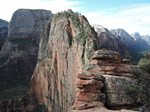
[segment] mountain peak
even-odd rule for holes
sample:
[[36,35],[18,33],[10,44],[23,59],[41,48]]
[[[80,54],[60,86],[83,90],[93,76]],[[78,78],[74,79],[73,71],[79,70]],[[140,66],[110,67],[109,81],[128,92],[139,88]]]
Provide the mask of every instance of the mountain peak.
[[96,32],[100,31],[101,32],[106,32],[107,29],[105,28],[101,25],[94,24],[96,25],[92,25],[96,31]]
[[136,39],[142,38],[141,37],[141,35],[137,32],[133,33],[135,34],[131,34],[132,37]]

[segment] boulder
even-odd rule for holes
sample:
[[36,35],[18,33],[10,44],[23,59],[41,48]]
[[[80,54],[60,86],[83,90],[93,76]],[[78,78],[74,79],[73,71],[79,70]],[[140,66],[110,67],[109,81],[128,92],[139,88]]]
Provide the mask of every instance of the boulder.
[[116,76],[105,75],[104,78],[105,76],[105,87],[107,98],[106,105],[110,108],[115,108],[115,107],[117,108],[122,107],[127,108],[125,107],[130,107],[140,104],[138,103],[142,103],[142,100],[138,94],[136,96],[132,97],[131,96],[133,95],[129,95],[127,92],[128,87],[131,87],[136,84],[136,79],[126,77],[122,77]]
[[109,60],[113,60],[120,61],[120,57],[118,53],[114,51],[108,50],[99,50],[95,52],[92,58],[92,59],[96,59]]
[[[97,50],[94,54],[92,58],[93,59],[90,63],[90,64],[86,66],[84,72],[78,75],[77,86],[77,91],[75,101],[72,107],[72,111],[70,112],[86,112],[91,111],[96,112],[101,111],[105,112],[110,111],[110,112],[114,112],[116,111],[106,109],[107,108],[112,109],[114,109],[118,110],[117,112],[122,112],[120,111],[129,112],[133,110],[121,110],[121,109],[137,107],[142,104],[142,100],[143,96],[141,96],[141,93],[132,93],[136,96],[130,95],[128,93],[128,88],[133,86],[137,84],[136,81],[137,81],[132,71],[132,65],[129,63],[121,61],[119,54],[116,52],[108,50]],[[96,105],[98,104],[104,104],[104,105]],[[81,102],[84,102],[82,106]],[[77,110],[79,111],[74,111]],[[104,109],[105,104],[105,108]]]

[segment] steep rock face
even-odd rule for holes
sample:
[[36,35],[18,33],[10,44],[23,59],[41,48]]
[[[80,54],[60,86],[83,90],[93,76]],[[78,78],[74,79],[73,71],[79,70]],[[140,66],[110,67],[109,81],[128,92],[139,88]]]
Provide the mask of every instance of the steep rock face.
[[116,51],[120,53],[122,57],[122,58],[126,58],[128,55],[128,51],[126,45],[122,42],[124,41],[121,41],[107,29],[99,25],[94,25],[94,27],[97,33],[99,44],[101,49],[104,49],[102,48],[106,49]]
[[2,46],[5,41],[6,38],[8,33],[8,22],[4,20],[0,19],[0,50]]
[[[67,112],[69,107],[71,106],[74,100],[76,91],[76,78],[78,74],[82,72],[83,66],[89,63],[89,61],[97,46],[96,41],[96,34],[95,32],[89,24],[85,17],[81,15],[75,13],[70,10],[59,13],[58,13],[53,16],[52,20],[49,24],[45,33],[42,37],[40,44],[40,47],[38,56],[39,56],[37,65],[31,80],[31,85],[29,93],[31,99],[35,99],[36,103],[30,103],[27,107],[28,111],[34,110],[37,111],[41,106],[45,106],[44,111],[57,112]],[[31,107],[33,108],[28,108]]]
[[[20,9],[16,11],[15,11],[10,22],[8,32],[8,36],[5,43],[3,45],[0,54],[0,87],[1,93],[0,91],[1,97],[2,99],[11,96],[15,95],[16,96],[23,92],[22,89],[25,88],[29,82],[32,73],[34,68],[37,61],[38,46],[40,38],[40,35],[47,24],[49,19],[52,15],[53,14],[49,11],[45,10],[36,10],[24,9]],[[22,87],[22,85],[25,86],[25,87]],[[13,90],[14,87],[14,92]],[[8,91],[10,92],[5,92]],[[16,94],[13,93],[15,92]]]
[[[133,75],[132,72],[132,67],[129,63],[125,62],[121,62],[119,54],[115,52],[108,50],[97,50],[93,56],[92,60],[89,65],[86,66],[86,70],[80,74],[78,76],[77,87],[77,91],[75,101],[71,109],[71,112],[88,112],[92,111],[95,112],[102,111],[106,112],[111,111],[109,112],[114,112],[116,111],[112,111],[105,108],[104,105],[109,108],[113,109],[117,109],[130,108],[135,106],[139,106],[137,105],[142,102],[142,101],[138,95],[138,93],[135,97],[137,98],[133,98],[128,95],[127,96],[126,90],[127,86],[131,86],[135,84],[136,80]],[[126,112],[132,111],[130,110],[123,110]]]
[[[101,47],[99,43],[98,38],[93,28],[89,24],[85,17],[73,12],[70,10],[55,14],[52,19],[49,23],[45,32],[42,36],[40,43],[40,47],[38,55],[38,62],[35,69],[31,80],[28,99],[27,97],[26,101],[28,102],[24,109],[26,111],[38,111],[40,110],[44,112],[86,112],[90,111],[96,112],[101,110],[105,112],[110,111],[103,106],[112,107],[110,108],[116,109],[117,107],[126,108],[132,107],[138,103],[135,99],[130,98],[125,92],[125,86],[134,83],[134,75],[133,77],[131,66],[128,62],[128,60],[121,61],[120,55],[116,52],[107,50],[99,50]],[[121,97],[124,100],[120,100]],[[129,112],[126,109],[125,112]]]

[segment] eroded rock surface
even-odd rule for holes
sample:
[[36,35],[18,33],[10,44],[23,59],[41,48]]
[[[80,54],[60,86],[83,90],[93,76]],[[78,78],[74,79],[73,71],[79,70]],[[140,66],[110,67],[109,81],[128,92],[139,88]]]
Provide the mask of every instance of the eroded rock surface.
[[[49,23],[45,32],[42,36],[40,43],[40,47],[38,57],[38,62],[35,69],[32,77],[29,91],[29,95],[27,101],[28,102],[24,110],[30,112],[35,111],[42,110],[42,112],[92,112],[90,111],[96,112],[100,111],[109,112],[113,112],[113,110],[108,110],[104,106],[116,108],[117,106],[121,107],[120,112],[133,112],[130,110],[123,110],[123,108],[129,107],[134,105],[133,102],[136,104],[135,99],[131,100],[125,93],[124,88],[125,85],[129,85],[133,82],[134,76],[132,73],[132,66],[128,63],[127,59],[121,62],[120,56],[117,52],[108,50],[98,50],[101,48],[96,34],[93,28],[89,24],[85,17],[81,15],[68,10],[61,13],[55,14],[52,19]],[[124,100],[119,100],[121,96]]]
[[89,24],[85,17],[79,14],[75,13],[70,10],[69,11],[65,11],[61,13],[58,13],[53,16],[52,20],[47,28],[44,35],[43,35],[40,43],[39,56],[37,65],[31,80],[31,87],[29,92],[30,96],[30,98],[34,98],[36,101],[36,103],[33,103],[33,108],[29,108],[32,110],[37,110],[39,106],[44,105],[46,106],[45,111],[56,112],[67,112],[69,107],[73,104],[75,96],[76,90],[77,75],[82,72],[83,66],[89,63],[89,61],[97,46],[96,41],[96,34],[95,32]]
[[37,61],[37,56],[39,45],[40,35],[43,31],[48,22],[48,21],[52,15],[53,14],[49,11],[45,10],[36,10],[24,9],[20,9],[16,11],[15,11],[11,19],[9,26],[8,32],[8,36],[5,43],[4,43],[0,52],[0,99],[5,99],[24,95],[25,93],[26,88],[29,83],[30,78],[33,72],[35,65]]
[[[136,80],[132,72],[132,68],[131,64],[126,62],[126,63],[121,61],[118,53],[108,50],[97,50],[93,56],[92,60],[88,66],[87,64],[86,70],[82,73],[78,75],[77,87],[77,91],[74,105],[72,107],[72,111],[70,112],[86,112],[90,111],[97,112],[99,107],[99,111],[108,112],[113,112],[113,110],[109,110],[104,107],[106,107],[112,109],[117,109],[130,108],[136,106],[140,106],[138,105],[142,103],[142,101],[141,97],[137,95],[137,96],[133,98],[127,94],[127,90],[126,90],[128,86],[131,86],[136,84]],[[128,112],[133,111],[131,110],[120,110],[115,112],[121,112],[123,111]]]

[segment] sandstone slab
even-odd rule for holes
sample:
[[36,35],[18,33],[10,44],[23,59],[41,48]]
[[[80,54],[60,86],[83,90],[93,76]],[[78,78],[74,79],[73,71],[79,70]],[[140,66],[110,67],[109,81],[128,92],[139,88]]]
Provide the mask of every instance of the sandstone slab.
[[104,76],[105,78],[105,87],[107,100],[106,103],[108,107],[120,107],[118,106],[122,107],[135,105],[139,103],[142,103],[142,101],[138,95],[134,98],[127,94],[127,87],[131,86],[136,84],[136,80],[132,78],[123,77],[115,76],[106,75]]

